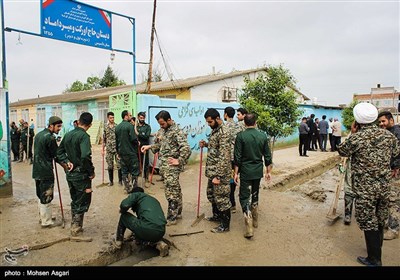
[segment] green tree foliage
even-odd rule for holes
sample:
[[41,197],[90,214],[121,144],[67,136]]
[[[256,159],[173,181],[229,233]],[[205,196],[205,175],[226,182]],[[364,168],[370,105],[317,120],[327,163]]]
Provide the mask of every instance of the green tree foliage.
[[112,87],[121,85],[125,85],[125,82],[123,80],[119,80],[117,76],[114,73],[111,67],[109,66],[108,66],[102,78],[95,76],[91,76],[86,79],[86,83],[80,82],[82,81],[77,80],[71,84],[71,86],[66,88],[65,93],[71,92],[75,92],[87,90],[92,90],[101,88]]
[[125,83],[123,80],[119,80],[118,78],[110,66],[108,66],[105,72],[103,77],[100,81],[100,85],[102,88],[118,86],[123,85],[125,85]]
[[351,130],[351,126],[354,120],[353,109],[359,102],[356,100],[354,100],[346,107],[342,110],[342,120],[343,124],[347,130]]
[[272,139],[273,147],[276,138],[290,136],[298,126],[298,120],[302,113],[296,101],[296,93],[290,88],[295,86],[295,79],[288,70],[279,65],[275,67],[268,67],[266,75],[261,74],[254,80],[250,80],[247,76],[244,81],[245,85],[242,89],[243,93],[239,97],[239,104],[249,112],[257,114],[257,125],[259,129],[266,132]]

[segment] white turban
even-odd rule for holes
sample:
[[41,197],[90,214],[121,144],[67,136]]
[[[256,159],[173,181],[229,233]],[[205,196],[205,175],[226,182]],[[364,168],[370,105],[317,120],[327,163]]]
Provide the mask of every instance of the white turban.
[[376,107],[373,105],[369,103],[358,103],[353,109],[353,114],[356,122],[362,124],[368,124],[373,122],[377,119],[378,115],[378,111]]

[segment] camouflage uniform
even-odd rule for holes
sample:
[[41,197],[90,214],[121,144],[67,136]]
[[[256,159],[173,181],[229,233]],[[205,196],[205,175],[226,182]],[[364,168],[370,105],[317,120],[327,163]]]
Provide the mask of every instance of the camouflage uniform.
[[[385,239],[392,239],[397,238],[399,234],[400,210],[400,182],[398,178],[393,178],[390,185],[389,206],[389,217],[386,222],[385,227],[387,227],[388,231],[385,235]],[[395,169],[400,169],[400,155],[396,156],[398,157],[393,157],[391,161],[391,166],[392,170]],[[400,142],[400,126],[395,125],[388,130],[394,134]],[[392,237],[388,236],[392,235]]]
[[105,145],[106,157],[107,167],[109,175],[110,185],[114,184],[113,183],[114,162],[118,163],[117,164],[117,168],[118,172],[119,182],[122,183],[122,173],[120,165],[120,161],[117,158],[115,129],[117,125],[116,122],[112,128],[108,123],[108,125],[104,127],[104,135],[103,137]]
[[240,131],[239,125],[231,119],[230,119],[225,122],[225,125],[230,134],[231,152],[232,173],[230,181],[230,199],[232,206],[232,212],[236,211],[236,207],[235,196],[234,196],[236,188],[236,185],[233,178],[234,171],[234,167],[233,163],[234,159],[234,147],[236,136]]
[[[231,143],[231,136],[230,131],[223,123],[216,128],[212,130],[207,146],[208,150],[205,175],[209,178],[207,188],[207,199],[211,202],[212,206],[214,220],[219,218],[220,222],[220,226],[214,229],[214,232],[220,232],[229,230],[230,219],[231,217],[230,209],[232,205],[230,199],[230,188],[229,183],[232,176],[231,153],[232,148]],[[220,181],[220,185],[213,185],[212,180],[217,177]]]
[[[187,139],[187,135],[174,123],[171,126],[164,130],[162,140],[158,143],[152,144],[152,149],[153,153],[159,152],[160,170],[164,177],[165,195],[168,202],[167,221],[168,219],[169,224],[174,224],[179,214],[181,216],[182,208],[182,196],[181,187],[179,181],[179,174],[183,171],[184,165],[186,165],[191,154],[190,146]],[[170,166],[168,163],[168,156],[179,160],[179,166]]]
[[238,121],[238,132],[242,132],[242,131],[246,130],[246,127],[244,123],[244,120],[240,121]]
[[389,185],[391,176],[390,161],[392,156],[397,156],[400,152],[400,147],[395,136],[386,130],[378,128],[375,124],[363,124],[359,131],[349,136],[347,140],[338,146],[338,151],[341,156],[350,157],[351,161],[352,175],[352,185],[355,196],[355,216],[360,229],[364,231],[368,255],[368,258],[358,257],[358,261],[364,264],[371,265],[382,265],[381,260],[383,237],[383,229],[385,222],[388,217],[389,193]]

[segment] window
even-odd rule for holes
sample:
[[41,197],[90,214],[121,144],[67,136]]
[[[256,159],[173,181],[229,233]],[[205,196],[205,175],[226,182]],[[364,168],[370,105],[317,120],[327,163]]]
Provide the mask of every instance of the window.
[[86,104],[79,104],[77,105],[76,106],[77,114],[77,118],[75,119],[79,119],[80,115],[84,112],[88,112],[88,105]]
[[57,116],[61,118],[62,120],[62,106],[53,106],[52,109],[52,116]]
[[97,103],[98,111],[98,120],[103,122],[104,124],[107,123],[107,115],[109,108],[109,103],[107,102],[99,102]]
[[39,108],[37,108],[37,128],[45,128],[46,126],[46,109],[43,107]]
[[30,121],[29,114],[29,109],[22,109],[21,116],[21,118],[25,121],[29,122]]
[[9,119],[10,117],[10,123],[13,122],[15,122],[18,126],[17,114],[17,110],[10,110],[10,114]]

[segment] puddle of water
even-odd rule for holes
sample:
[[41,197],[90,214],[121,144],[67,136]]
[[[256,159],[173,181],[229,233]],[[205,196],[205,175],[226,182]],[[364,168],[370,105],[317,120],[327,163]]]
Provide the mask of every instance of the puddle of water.
[[151,247],[147,247],[140,252],[134,253],[130,256],[126,258],[109,265],[110,266],[132,266],[140,262],[154,257],[159,256],[159,251],[156,249]]

